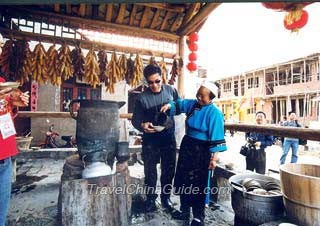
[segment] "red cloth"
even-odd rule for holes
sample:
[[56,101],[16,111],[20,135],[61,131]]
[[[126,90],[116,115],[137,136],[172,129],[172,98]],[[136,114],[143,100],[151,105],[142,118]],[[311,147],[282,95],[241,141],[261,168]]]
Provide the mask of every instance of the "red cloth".
[[[0,160],[2,160],[15,155],[18,154],[18,148],[17,150],[15,135],[9,137],[5,139],[4,140],[2,136],[0,131]],[[7,104],[9,105],[4,106],[11,114],[12,115],[10,103]],[[0,82],[5,82],[5,79],[0,76]],[[10,101],[9,98],[7,98],[5,99],[9,102]],[[8,113],[3,111],[1,114],[3,114]]]

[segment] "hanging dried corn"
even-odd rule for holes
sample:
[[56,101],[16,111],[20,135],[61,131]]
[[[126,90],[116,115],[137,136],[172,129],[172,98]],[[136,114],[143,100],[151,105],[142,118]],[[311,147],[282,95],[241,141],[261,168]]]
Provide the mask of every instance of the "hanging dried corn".
[[107,89],[105,90],[110,92],[108,93],[114,93],[115,91],[115,86],[114,88],[115,83],[119,80],[117,80],[120,76],[120,72],[119,68],[117,64],[117,57],[115,52],[113,52],[111,58],[111,59],[107,67],[107,74],[109,79],[109,83]]
[[74,70],[73,68],[71,56],[71,52],[68,45],[67,44],[63,44],[59,50],[59,68],[61,76],[63,80],[63,81],[67,80],[71,77],[73,77]]
[[21,67],[18,71],[17,73],[17,77],[21,85],[25,83],[30,81],[30,78],[32,74],[32,70],[33,56],[31,51],[29,47],[29,43],[28,42],[24,40],[25,41],[20,41],[18,44],[23,52],[22,57],[22,63]]
[[142,59],[139,54],[137,54],[134,62],[134,70],[132,84],[130,84],[134,87],[135,87],[139,86],[143,77],[143,63]]
[[100,50],[97,55],[98,55],[98,60],[100,72],[99,74],[100,82],[104,82],[106,86],[108,86],[109,80],[107,75],[107,71],[108,59],[107,52],[104,50]]
[[85,66],[84,68],[85,62],[85,58],[79,45],[75,45],[75,48],[71,51],[72,63],[74,70],[74,76],[75,76],[80,80],[82,81],[85,73]]
[[134,62],[131,57],[132,57],[132,54],[130,54],[130,56],[127,61],[127,69],[125,77],[126,81],[126,83],[129,85],[133,85],[131,84],[133,80],[134,68]]
[[158,63],[160,64],[158,64],[161,70],[162,78],[163,85],[164,84],[168,84],[167,78],[168,74],[168,72],[166,64],[163,57],[162,56],[162,60]]
[[179,75],[179,61],[178,59],[174,59],[173,62],[170,74],[171,74],[171,77],[168,83],[171,85],[175,85],[173,84],[175,83],[177,78]]
[[6,41],[2,49],[2,53],[0,56],[0,62],[1,70],[8,81],[10,75],[12,75],[12,68],[14,63],[12,61],[14,53],[14,44],[13,40],[9,39],[11,40]]
[[150,66],[150,64],[155,65],[159,66],[158,65],[156,61],[154,56],[151,56],[148,63]]
[[118,61],[118,65],[120,73],[120,77],[119,78],[120,80],[124,80],[126,75],[127,69],[127,59],[125,54],[122,54],[119,59]]
[[49,77],[47,69],[47,59],[46,52],[41,42],[39,42],[35,47],[33,52],[34,58],[34,60],[32,66],[32,79],[40,84],[42,84],[48,81],[49,79]]
[[97,56],[95,53],[95,52],[92,47],[87,54],[85,60],[85,82],[86,82],[92,86],[94,89],[100,82],[99,76],[100,72],[99,65],[97,60]]
[[21,43],[23,41],[14,41],[13,44],[12,54],[11,56],[9,70],[10,68],[10,80],[16,81],[19,79],[19,75],[18,74],[22,67],[24,56],[23,58],[24,52],[24,51],[23,47]]
[[52,84],[56,86],[60,86],[62,83],[62,78],[60,72],[60,71],[57,67],[58,64],[59,66],[59,56],[58,52],[55,47],[57,46],[53,45],[48,49],[47,53],[48,63],[47,62],[48,74]]

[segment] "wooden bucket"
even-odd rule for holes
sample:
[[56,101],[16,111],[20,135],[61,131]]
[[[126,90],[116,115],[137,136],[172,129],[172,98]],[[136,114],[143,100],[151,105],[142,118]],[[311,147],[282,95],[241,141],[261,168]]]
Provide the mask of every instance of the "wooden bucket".
[[297,224],[305,226],[320,226],[320,165],[301,164],[297,164],[289,163],[291,164],[280,165],[280,175],[281,187],[283,195],[284,203],[287,215],[290,220]]

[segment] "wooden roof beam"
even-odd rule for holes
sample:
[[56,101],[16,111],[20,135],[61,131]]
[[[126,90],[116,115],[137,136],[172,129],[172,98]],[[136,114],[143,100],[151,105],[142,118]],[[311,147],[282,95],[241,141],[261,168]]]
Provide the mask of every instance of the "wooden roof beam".
[[151,23],[150,28],[153,29],[157,26],[157,22],[159,18],[160,13],[160,9],[157,9],[154,15]]
[[198,31],[199,27],[204,23],[211,12],[217,8],[221,3],[206,3],[206,5],[201,8],[196,16],[193,17],[185,26],[181,26],[179,30],[178,28],[178,33],[180,36],[187,35],[194,31]]
[[59,13],[60,11],[60,4],[54,4],[54,11]]
[[181,20],[182,14],[178,14],[175,19],[175,20],[172,24],[170,30],[170,32],[173,32],[177,30],[178,29],[176,29]]
[[112,19],[113,5],[112,3],[108,4],[107,3],[106,16],[105,18],[107,22],[111,22]]
[[170,6],[170,4],[168,3],[136,3],[134,4],[145,6],[147,7],[160,9],[168,11],[177,13],[181,13],[185,11],[185,7],[183,6]]
[[39,11],[27,9],[23,8],[23,9],[15,7],[7,7],[8,13],[14,16],[16,16],[35,19],[40,17],[46,17],[48,23],[60,25],[62,21],[67,22],[70,27],[75,29],[78,28],[95,30],[111,32],[111,33],[120,34],[138,37],[149,38],[157,40],[163,40],[176,43],[179,39],[178,35],[167,32],[149,29],[147,28],[141,28],[119,24],[116,24],[103,21],[95,20],[64,15],[53,13]]
[[134,4],[133,5],[130,16],[129,24],[131,27],[134,23],[134,21],[136,14],[137,6],[138,5]]
[[123,22],[124,17],[126,9],[126,4],[122,4],[124,3],[120,4],[120,7],[117,18],[116,19],[116,23],[118,24],[122,24]]
[[80,4],[79,10],[78,11],[78,15],[82,17],[86,16],[85,15],[86,9],[86,4]]
[[170,13],[171,12],[167,11],[165,16],[163,20],[161,25],[160,30],[164,30],[170,15]]
[[186,25],[199,9],[201,7],[201,3],[193,3],[189,9],[188,10],[183,20],[181,25],[182,27]]
[[101,3],[100,5],[99,3],[98,10],[98,16],[100,19],[105,18],[106,10],[106,4],[105,3]]
[[169,58],[173,58],[175,54],[167,52],[150,50],[151,49],[144,49],[132,47],[123,46],[111,44],[99,42],[87,40],[82,40],[70,38],[63,37],[56,37],[48,35],[31,33],[27,32],[11,30],[4,28],[0,27],[0,31],[5,38],[12,37],[18,39],[33,40],[46,42],[51,43],[59,43],[61,44],[66,43],[70,45],[74,46],[76,42],[80,42],[82,48],[86,49],[90,49],[92,46],[96,50],[104,49],[110,51],[115,51],[119,53],[138,53],[142,55],[151,55],[161,57]]
[[151,11],[152,10],[148,7],[145,7],[142,18],[140,23],[140,27],[143,28],[145,27],[149,17],[149,15]]
[[91,4],[87,4],[86,7],[86,16],[90,18],[91,18],[92,14],[93,5]]
[[71,4],[66,4],[66,10],[67,14],[71,14],[72,9],[71,8]]

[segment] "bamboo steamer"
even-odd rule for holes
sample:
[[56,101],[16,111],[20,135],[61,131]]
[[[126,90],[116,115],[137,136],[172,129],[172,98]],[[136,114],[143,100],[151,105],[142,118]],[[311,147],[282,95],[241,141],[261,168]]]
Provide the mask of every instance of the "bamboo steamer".
[[284,203],[287,215],[290,220],[297,224],[305,226],[320,226],[320,165],[302,164],[297,164],[289,163],[291,164],[280,165],[280,175],[281,187],[283,195]]

